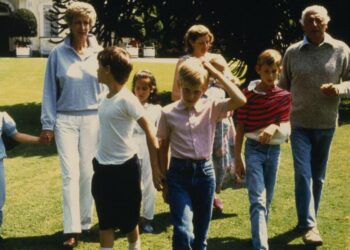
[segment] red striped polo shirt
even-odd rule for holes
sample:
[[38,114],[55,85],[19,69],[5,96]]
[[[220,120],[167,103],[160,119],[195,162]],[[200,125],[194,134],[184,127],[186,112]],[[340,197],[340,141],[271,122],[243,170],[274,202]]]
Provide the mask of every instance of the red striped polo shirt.
[[237,113],[237,122],[244,125],[244,133],[255,131],[259,129],[264,128],[271,124],[279,125],[281,122],[285,122],[289,121],[291,104],[291,96],[289,92],[276,86],[263,93],[258,93],[254,92],[255,87],[251,90],[247,88],[243,90],[247,100],[246,104],[239,109]]

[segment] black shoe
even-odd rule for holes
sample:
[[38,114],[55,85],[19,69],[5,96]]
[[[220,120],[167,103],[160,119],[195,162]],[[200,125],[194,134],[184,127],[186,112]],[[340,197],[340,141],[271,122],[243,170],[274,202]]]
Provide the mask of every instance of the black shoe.
[[141,231],[144,233],[153,233],[154,231],[154,230],[153,226],[149,223],[143,223],[139,226],[141,227]]
[[83,236],[87,236],[92,234],[92,233],[91,229],[83,229],[85,230],[81,230],[83,231],[81,232]]

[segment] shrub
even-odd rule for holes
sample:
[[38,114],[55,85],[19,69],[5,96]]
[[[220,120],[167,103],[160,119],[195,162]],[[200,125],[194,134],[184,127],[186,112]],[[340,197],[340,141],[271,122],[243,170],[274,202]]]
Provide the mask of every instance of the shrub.
[[10,31],[10,37],[17,37],[19,38],[15,40],[15,44],[19,46],[22,46],[30,44],[30,40],[29,37],[35,37],[37,34],[37,21],[35,17],[34,13],[27,9],[18,9],[14,11],[13,11],[10,18],[12,25]]

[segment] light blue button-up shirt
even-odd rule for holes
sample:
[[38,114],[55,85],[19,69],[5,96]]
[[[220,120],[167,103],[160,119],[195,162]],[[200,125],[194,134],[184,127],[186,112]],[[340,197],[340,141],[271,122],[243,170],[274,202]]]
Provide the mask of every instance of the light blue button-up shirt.
[[5,112],[0,112],[0,160],[6,157],[6,152],[5,148],[4,143],[1,137],[2,133],[4,133],[9,136],[11,136],[16,133],[17,133],[16,124],[14,120]]

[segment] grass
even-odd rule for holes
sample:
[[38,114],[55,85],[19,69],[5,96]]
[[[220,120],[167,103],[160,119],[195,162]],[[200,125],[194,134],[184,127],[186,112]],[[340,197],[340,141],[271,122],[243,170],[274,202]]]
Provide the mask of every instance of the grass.
[[[1,79],[0,104],[1,106],[34,102],[38,104],[41,100],[44,75],[47,58],[24,58],[20,59],[16,58],[0,58],[0,73]],[[148,69],[155,75],[157,82],[159,92],[167,91],[171,90],[175,68],[175,64],[166,63],[156,64],[144,62],[135,62],[134,67],[127,85],[130,89],[133,74],[137,71],[143,69]]]
[[[3,234],[6,240],[1,249],[46,250],[61,249],[62,235],[62,212],[61,183],[59,165],[55,147],[21,145],[9,152],[9,156],[5,161],[7,188],[7,200],[5,206],[5,219],[3,227]],[[320,249],[342,250],[350,248],[350,193],[349,148],[350,126],[345,125],[338,128],[334,139],[322,201],[318,219],[319,227],[325,243]],[[40,104],[45,58],[0,58],[0,111],[5,110],[15,118],[19,130],[27,133],[38,134],[40,130]],[[274,200],[272,204],[269,228],[270,245],[271,249],[312,249],[305,246],[293,230],[296,223],[296,215],[294,203],[294,196],[293,169],[289,143],[282,147],[282,156]],[[210,229],[208,243],[208,250],[243,249],[250,249],[250,225],[249,220],[247,190],[243,189],[234,190],[226,189],[220,194],[225,206],[223,215],[214,214]],[[171,249],[172,228],[170,223],[168,206],[162,202],[161,197],[158,193],[155,220],[155,234],[147,235],[142,235],[142,249]],[[170,90],[174,71],[174,65],[166,64],[135,63],[135,69],[147,68],[154,72],[158,81],[161,90]],[[93,234],[89,237],[83,237],[77,249],[98,249],[98,228],[95,216]],[[126,239],[116,232],[117,238],[114,249],[126,249],[127,244]]]

